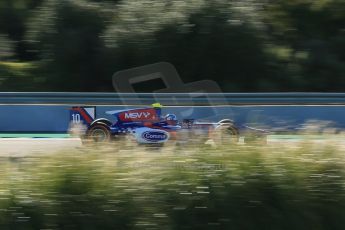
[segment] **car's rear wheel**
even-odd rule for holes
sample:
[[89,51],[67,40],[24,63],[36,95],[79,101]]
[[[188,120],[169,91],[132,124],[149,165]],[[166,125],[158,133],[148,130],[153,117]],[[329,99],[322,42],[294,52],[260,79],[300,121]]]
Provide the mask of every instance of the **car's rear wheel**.
[[89,128],[87,135],[88,139],[89,139],[95,142],[109,142],[111,139],[111,133],[109,129],[106,125],[102,124],[96,124]]
[[219,126],[215,129],[213,136],[213,141],[218,145],[234,143],[237,143],[239,138],[239,132],[237,128],[233,125],[228,124],[224,124]]

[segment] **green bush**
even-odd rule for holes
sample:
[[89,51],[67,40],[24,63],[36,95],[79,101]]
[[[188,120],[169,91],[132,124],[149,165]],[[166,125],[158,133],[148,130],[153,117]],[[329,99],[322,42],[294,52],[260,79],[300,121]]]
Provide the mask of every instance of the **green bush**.
[[[39,73],[37,69],[38,63],[32,62],[0,62],[0,91],[33,91],[46,83],[47,79]],[[45,88],[40,88],[43,90]]]

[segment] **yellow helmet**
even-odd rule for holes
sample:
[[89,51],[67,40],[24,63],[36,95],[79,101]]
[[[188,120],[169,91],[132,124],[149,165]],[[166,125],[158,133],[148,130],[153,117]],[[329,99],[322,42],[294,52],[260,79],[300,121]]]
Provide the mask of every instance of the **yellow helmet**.
[[163,106],[159,103],[153,103],[152,106],[154,108],[162,108]]

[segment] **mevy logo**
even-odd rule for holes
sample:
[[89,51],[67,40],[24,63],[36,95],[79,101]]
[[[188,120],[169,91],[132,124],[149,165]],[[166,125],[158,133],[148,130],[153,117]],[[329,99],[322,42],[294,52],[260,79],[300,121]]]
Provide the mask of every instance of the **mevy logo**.
[[125,119],[133,119],[148,118],[150,116],[150,112],[127,112],[129,113],[125,113]]

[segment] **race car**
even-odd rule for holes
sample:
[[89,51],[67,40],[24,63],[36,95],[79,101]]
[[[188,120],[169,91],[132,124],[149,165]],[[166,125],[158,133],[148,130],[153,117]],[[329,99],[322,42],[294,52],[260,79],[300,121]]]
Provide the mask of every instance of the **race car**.
[[172,140],[179,142],[183,142],[198,139],[204,142],[223,143],[238,142],[239,138],[239,130],[236,126],[233,121],[229,119],[225,119],[218,122],[202,122],[191,119],[178,120],[176,114],[170,114],[162,115],[162,107],[159,103],[155,103],[150,107],[121,110],[107,111],[106,114],[111,115],[116,121],[112,121],[106,118],[101,118],[95,119],[94,111],[87,107],[73,107],[71,110],[71,119],[72,124],[83,124],[86,126],[85,133],[85,137],[96,142],[101,142],[115,140],[125,136],[133,137],[139,144],[160,144]]

